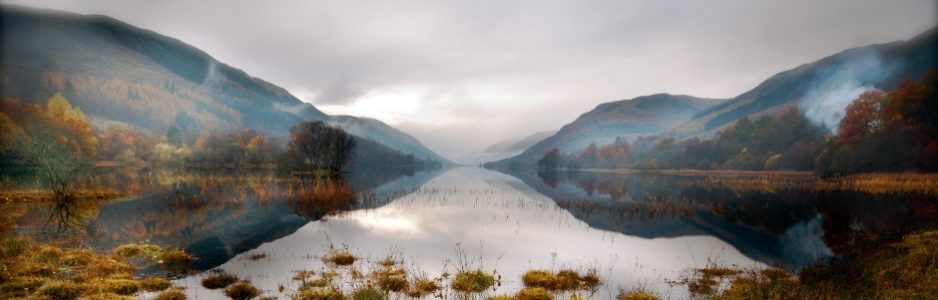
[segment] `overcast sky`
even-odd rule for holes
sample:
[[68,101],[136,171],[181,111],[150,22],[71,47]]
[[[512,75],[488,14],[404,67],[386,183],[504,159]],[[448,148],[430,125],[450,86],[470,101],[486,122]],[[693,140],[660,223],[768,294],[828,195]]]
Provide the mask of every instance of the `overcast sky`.
[[710,97],[731,97],[751,88],[773,74],[857,46],[907,39],[936,25],[936,0],[879,1],[855,0],[821,1],[812,0],[784,1],[477,1],[90,1],[56,0],[6,1],[2,2],[91,14],[102,14],[179,39],[202,49],[219,60],[278,85],[329,114],[344,114],[377,118],[415,136],[432,149],[456,160],[464,153],[480,150],[496,142],[562,126],[600,103],[661,92]]

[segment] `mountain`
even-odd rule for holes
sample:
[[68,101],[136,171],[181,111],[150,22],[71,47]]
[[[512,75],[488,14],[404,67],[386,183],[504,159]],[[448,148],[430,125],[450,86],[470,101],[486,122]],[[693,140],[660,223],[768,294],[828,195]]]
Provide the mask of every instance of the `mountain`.
[[724,102],[696,114],[693,119],[675,128],[673,132],[688,135],[714,131],[743,117],[780,111],[789,106],[799,106],[812,121],[830,128],[835,126],[848,103],[863,91],[873,89],[890,90],[902,81],[918,79],[928,71],[938,67],[938,28],[934,28],[910,40],[849,49],[814,62],[802,65],[772,76],[754,88]]
[[507,139],[491,145],[484,150],[483,153],[494,154],[509,154],[514,155],[519,153],[532,146],[538,142],[556,133],[555,131],[541,131],[519,139]]
[[426,160],[434,160],[446,164],[452,163],[445,158],[430,150],[420,143],[417,139],[382,122],[374,119],[360,117],[344,116],[333,116],[328,119],[328,123],[339,126],[351,134],[364,138],[370,139],[407,154],[411,154],[418,158]]
[[73,104],[81,108],[95,124],[125,124],[161,135],[173,127],[184,132],[194,133],[210,130],[251,129],[277,137],[286,137],[291,126],[304,121],[325,121],[342,126],[357,125],[347,130],[360,137],[376,140],[395,150],[418,157],[444,160],[410,136],[376,120],[364,119],[356,121],[354,117],[330,117],[312,105],[302,102],[284,89],[216,60],[206,53],[181,41],[130,25],[106,16],[86,15],[5,6],[2,7],[0,56],[0,96],[35,102],[44,101],[56,93],[61,93]]
[[518,155],[495,163],[496,165],[513,163],[530,164],[534,163],[550,150],[556,148],[565,153],[577,152],[592,143],[603,144],[611,143],[618,137],[633,138],[639,136],[657,134],[690,120],[695,114],[722,101],[721,99],[708,99],[682,95],[657,94],[631,99],[605,103],[599,105],[592,110],[579,116],[575,121],[562,127],[557,133],[538,142]]

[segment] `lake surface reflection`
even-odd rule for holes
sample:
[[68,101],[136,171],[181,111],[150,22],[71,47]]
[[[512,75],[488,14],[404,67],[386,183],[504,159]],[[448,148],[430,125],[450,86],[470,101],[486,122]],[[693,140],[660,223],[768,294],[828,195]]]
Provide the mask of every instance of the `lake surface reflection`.
[[[307,193],[324,192],[269,174],[218,175],[156,170],[106,176],[93,184],[131,190],[138,196],[81,207],[69,215],[82,216],[80,242],[104,251],[122,243],[147,240],[163,246],[183,248],[198,257],[191,275],[175,280],[194,299],[222,299],[222,293],[205,289],[199,284],[207,269],[222,269],[255,283],[265,295],[287,298],[297,287],[294,270],[323,270],[322,257],[332,248],[344,248],[368,260],[363,267],[390,254],[404,259],[406,267],[419,269],[431,276],[455,272],[455,265],[466,264],[502,275],[502,285],[495,293],[510,293],[520,288],[520,275],[529,269],[594,268],[608,281],[593,298],[612,299],[621,289],[646,288],[671,298],[686,298],[686,287],[667,285],[695,268],[714,264],[743,267],[783,266],[794,269],[823,260],[847,257],[935,220],[936,196],[909,192],[881,193],[813,189],[797,185],[769,185],[732,181],[715,182],[706,176],[576,173],[543,174],[527,173],[506,174],[477,168],[465,167],[439,171],[390,174],[371,172],[350,175],[343,181],[354,194],[347,202],[305,202]],[[17,224],[16,231],[44,238],[53,238],[44,222],[56,208],[46,205],[30,207]],[[264,253],[266,257],[254,260],[249,256]]]

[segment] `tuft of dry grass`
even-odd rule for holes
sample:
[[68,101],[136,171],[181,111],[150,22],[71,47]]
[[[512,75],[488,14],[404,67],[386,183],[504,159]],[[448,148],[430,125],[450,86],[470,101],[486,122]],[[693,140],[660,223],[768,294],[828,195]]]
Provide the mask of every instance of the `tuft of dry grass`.
[[215,271],[210,274],[202,279],[201,283],[203,287],[210,289],[218,289],[227,287],[233,284],[239,280],[236,276],[227,273],[223,271]]
[[471,271],[458,271],[452,281],[451,286],[453,290],[465,293],[480,293],[492,287],[495,283],[495,278],[493,275],[481,270],[475,270]]
[[406,295],[413,298],[421,298],[433,294],[437,293],[441,288],[440,284],[436,281],[424,278],[414,280],[411,288],[407,291]]
[[659,300],[662,299],[655,294],[651,292],[643,290],[634,290],[636,291],[622,292],[617,296],[616,300]]
[[168,279],[160,277],[150,276],[152,277],[147,277],[142,279],[138,281],[138,285],[139,289],[146,291],[160,291],[165,290],[171,287],[171,283]]
[[374,287],[370,285],[366,285],[354,291],[351,298],[354,300],[385,300],[387,299],[386,295]]
[[246,281],[240,281],[225,288],[225,295],[234,300],[247,300],[256,297],[259,293],[258,289],[251,284],[250,282]]
[[533,288],[537,287],[546,288],[551,288],[554,284],[555,279],[554,274],[547,270],[531,270],[522,275],[522,281],[524,286]]
[[377,284],[378,288],[386,292],[401,292],[406,290],[409,288],[410,284],[407,278],[407,273],[404,269],[398,268],[386,268],[373,272],[372,276]]
[[297,300],[343,300],[347,297],[339,290],[335,288],[331,287],[315,287],[317,288],[302,289],[299,293],[292,297],[292,299]]
[[523,289],[522,289],[515,294],[514,297],[515,300],[554,300],[554,295],[548,289],[541,287],[528,287]]
[[162,292],[155,296],[154,300],[187,300],[186,294],[182,290],[178,289],[171,289]]
[[341,250],[337,251],[334,251],[329,255],[324,258],[324,261],[338,266],[348,266],[353,264],[358,258],[347,251]]

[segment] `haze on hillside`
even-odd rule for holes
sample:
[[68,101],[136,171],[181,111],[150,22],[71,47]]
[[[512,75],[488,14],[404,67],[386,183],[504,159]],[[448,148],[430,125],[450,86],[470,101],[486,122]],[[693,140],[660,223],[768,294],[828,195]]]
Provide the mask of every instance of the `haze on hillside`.
[[439,1],[334,3],[330,2],[274,3],[206,1],[178,3],[174,1],[42,1],[8,1],[4,3],[104,15],[184,41],[227,63],[288,90],[292,94],[331,115],[345,114],[381,120],[418,138],[432,150],[458,162],[471,163],[490,146],[500,141],[524,139],[533,132],[556,130],[601,103],[659,93],[684,94],[698,97],[726,99],[748,90],[775,73],[837,53],[844,49],[911,38],[936,24],[935,1],[788,1],[771,3],[743,1],[676,2],[600,1],[595,2],[563,1],[546,3],[542,1]]

